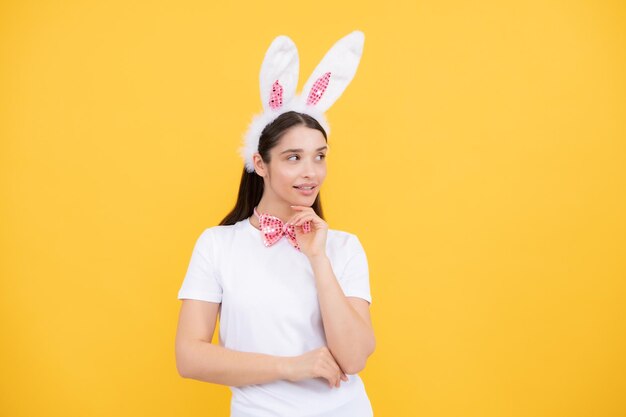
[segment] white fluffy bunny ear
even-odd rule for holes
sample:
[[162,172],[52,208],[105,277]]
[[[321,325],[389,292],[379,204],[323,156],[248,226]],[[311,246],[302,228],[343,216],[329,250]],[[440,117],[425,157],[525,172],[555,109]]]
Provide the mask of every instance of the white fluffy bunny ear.
[[260,94],[263,108],[263,112],[253,117],[244,136],[244,143],[238,150],[245,163],[245,167],[248,172],[254,172],[253,157],[258,148],[259,139],[264,128],[284,111],[286,107],[293,99],[298,82],[299,70],[299,61],[298,52],[295,44],[288,36],[280,35],[273,40],[266,53],[260,70]]
[[274,110],[278,110],[295,96],[299,73],[299,58],[297,49],[295,44],[288,36],[280,35],[274,39],[267,51],[260,72],[260,89],[262,104],[265,111]]
[[317,66],[307,81],[302,91],[302,97],[308,106],[314,106],[316,110],[323,113],[333,105],[353,79],[359,64],[362,54],[364,43],[364,36],[363,32],[356,30],[345,36],[336,42],[329,50]]
[[244,135],[244,143],[238,150],[244,161],[246,172],[254,173],[253,156],[258,150],[259,139],[265,127],[276,119],[279,115],[289,111],[296,111],[308,114],[317,120],[328,135],[331,130],[323,113],[338,99],[354,77],[361,58],[364,41],[364,34],[357,30],[342,38],[333,45],[312,73],[300,95],[295,95],[299,73],[299,61],[298,52],[294,42],[288,36],[282,35],[275,38],[268,49],[261,67],[260,78],[260,89],[263,112],[253,117]]

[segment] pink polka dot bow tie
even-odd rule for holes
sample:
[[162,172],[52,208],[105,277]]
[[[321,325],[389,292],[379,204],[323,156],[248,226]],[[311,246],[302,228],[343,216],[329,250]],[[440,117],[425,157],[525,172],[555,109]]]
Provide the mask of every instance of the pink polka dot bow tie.
[[[295,231],[295,226],[286,224],[279,218],[267,213],[259,214],[255,206],[254,213],[258,219],[260,224],[263,242],[266,247],[272,246],[285,235],[293,247],[300,251],[301,250],[297,241]],[[302,223],[303,232],[307,233],[311,231],[310,221]]]

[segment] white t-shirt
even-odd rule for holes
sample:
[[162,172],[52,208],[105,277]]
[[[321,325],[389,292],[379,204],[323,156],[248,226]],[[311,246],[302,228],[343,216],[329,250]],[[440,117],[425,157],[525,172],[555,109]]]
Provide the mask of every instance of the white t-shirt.
[[[197,239],[186,275],[178,294],[178,299],[192,299],[221,303],[219,345],[233,350],[283,356],[296,356],[326,345],[326,341],[312,268],[306,255],[294,248],[285,236],[269,248],[263,245],[261,231],[253,226],[247,218],[232,225],[220,225],[205,229]],[[356,374],[347,376],[349,381],[340,381],[340,387],[330,388],[327,380],[321,377],[298,381],[278,380],[269,383],[232,387],[231,417],[370,417],[373,413],[362,379]],[[347,232],[328,229],[326,251],[340,286],[346,296],[358,297],[371,302],[368,265],[365,252],[357,236]]]

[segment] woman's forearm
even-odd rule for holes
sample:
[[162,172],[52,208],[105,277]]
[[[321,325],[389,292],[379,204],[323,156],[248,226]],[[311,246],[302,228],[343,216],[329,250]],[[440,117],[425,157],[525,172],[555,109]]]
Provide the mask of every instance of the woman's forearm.
[[328,347],[336,360],[346,374],[355,374],[364,368],[367,359],[375,347],[375,340],[373,330],[351,305],[340,286],[333,271],[330,261],[326,255],[310,259],[316,282],[319,303]]
[[204,341],[183,342],[177,348],[177,363],[179,374],[183,377],[218,384],[230,386],[240,386],[265,383],[285,378],[285,361],[286,357],[276,356],[260,353],[237,351]]

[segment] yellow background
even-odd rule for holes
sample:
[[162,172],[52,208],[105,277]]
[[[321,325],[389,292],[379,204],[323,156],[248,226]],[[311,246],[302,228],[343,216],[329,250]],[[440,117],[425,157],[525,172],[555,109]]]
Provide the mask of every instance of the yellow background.
[[257,77],[265,51],[274,37],[285,33],[297,43],[301,58],[299,90],[333,42],[356,28],[365,32],[365,51],[354,80],[327,114],[330,125],[329,177],[320,191],[330,227],[358,234],[368,254],[377,348],[361,375],[377,417],[626,416],[626,6],[621,1],[433,1],[396,2],[253,2],[5,1],[0,4],[1,343],[1,416],[228,416],[230,393],[227,387],[180,378],[174,363],[174,339],[180,303],[176,298],[197,236],[206,228],[217,224],[234,204],[243,163],[236,152],[251,116],[261,110]]

